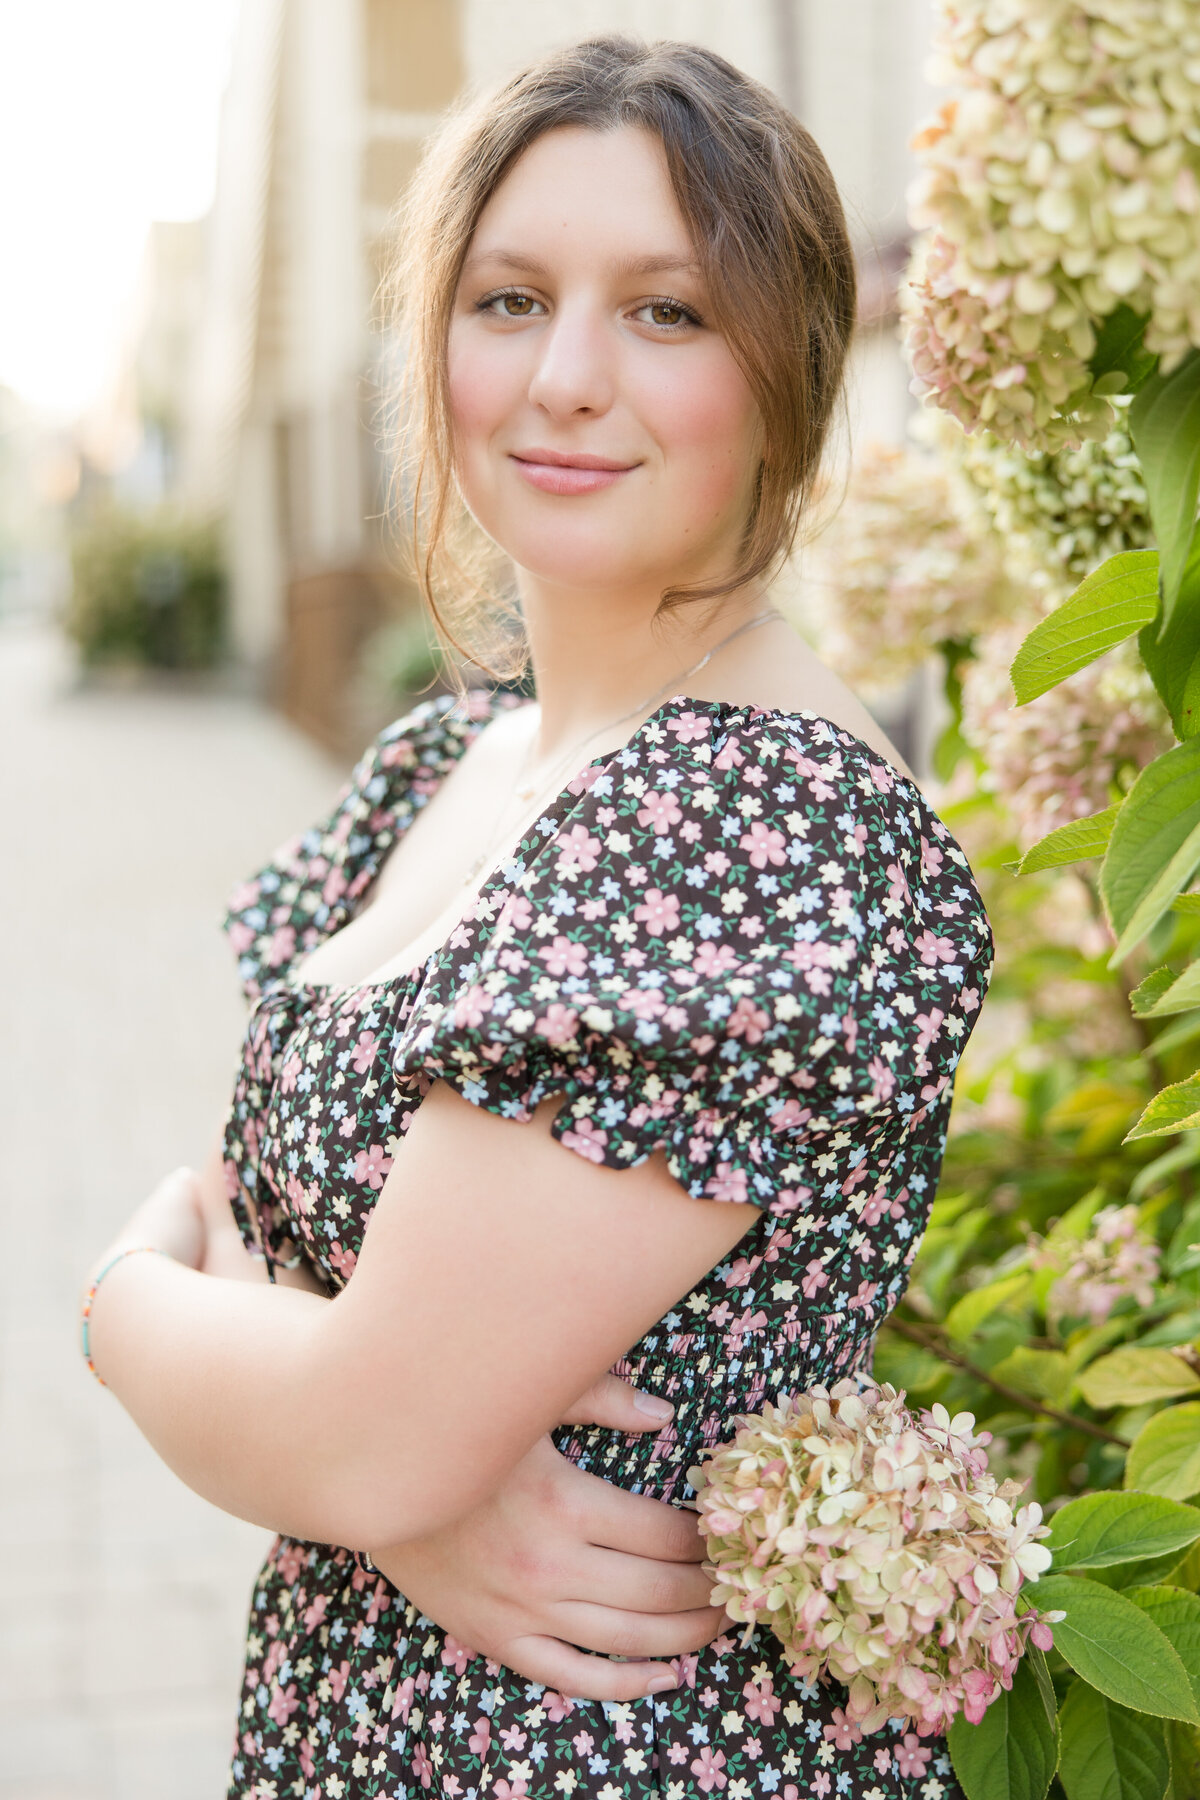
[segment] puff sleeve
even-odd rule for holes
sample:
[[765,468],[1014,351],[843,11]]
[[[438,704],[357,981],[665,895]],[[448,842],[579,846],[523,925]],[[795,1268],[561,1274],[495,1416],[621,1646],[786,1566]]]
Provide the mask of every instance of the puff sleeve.
[[990,962],[991,934],[964,855],[916,789],[855,739],[819,718],[672,702],[616,758],[587,772],[570,804],[540,820],[498,886],[485,890],[460,954],[435,971],[394,1054],[399,1081],[439,1075],[475,1104],[520,1120],[548,1093],[566,1096],[551,1129],[566,1147],[600,1165],[632,1167],[660,1148],[672,1173],[691,1195],[788,1211],[883,1160],[881,1138],[945,1115],[953,1069],[979,1006]]

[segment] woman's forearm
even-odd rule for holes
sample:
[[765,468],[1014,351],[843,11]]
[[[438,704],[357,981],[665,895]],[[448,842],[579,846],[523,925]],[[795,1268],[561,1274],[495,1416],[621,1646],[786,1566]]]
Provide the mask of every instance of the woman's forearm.
[[336,1409],[327,1404],[315,1350],[316,1328],[331,1302],[311,1292],[202,1274],[164,1256],[126,1256],[104,1277],[90,1319],[92,1354],[104,1380],[163,1459],[193,1489],[228,1512],[289,1535],[361,1548],[364,1517],[338,1455]]

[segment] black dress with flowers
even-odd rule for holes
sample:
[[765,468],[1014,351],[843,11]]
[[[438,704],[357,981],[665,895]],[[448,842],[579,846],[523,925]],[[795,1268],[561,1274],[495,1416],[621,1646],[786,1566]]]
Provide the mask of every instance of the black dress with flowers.
[[[305,1258],[333,1292],[347,1281],[398,1141],[436,1079],[497,1115],[524,1122],[543,1095],[566,1096],[551,1128],[567,1152],[620,1170],[661,1149],[672,1173],[697,1200],[750,1200],[763,1210],[747,1236],[626,1353],[616,1371],[674,1402],[674,1418],[657,1436],[563,1426],[554,1442],[579,1468],[676,1505],[692,1498],[686,1470],[766,1398],[866,1368],[876,1327],[903,1290],[939,1177],[953,1072],[984,995],[993,945],[967,860],[919,792],[861,741],[820,718],[676,697],[659,708],[619,753],[591,764],[547,810],[444,946],[412,974],[351,988],[314,987],[294,975],[300,957],[352,918],[392,846],[504,699],[427,703],[379,735],[328,819],[289,845],[232,897],[226,921],[252,1010],[225,1137],[230,1199],[247,1243],[273,1267]],[[844,1690],[795,1679],[770,1632],[737,1628],[678,1663],[679,1689],[624,1705],[580,1700],[546,1689],[453,1640],[358,1556],[339,1548],[282,1538],[272,1547],[255,1591],[230,1793],[251,1800],[443,1795],[455,1800],[614,1800],[850,1796],[852,1800],[958,1800],[942,1741],[889,1730],[860,1741],[843,1717]]]

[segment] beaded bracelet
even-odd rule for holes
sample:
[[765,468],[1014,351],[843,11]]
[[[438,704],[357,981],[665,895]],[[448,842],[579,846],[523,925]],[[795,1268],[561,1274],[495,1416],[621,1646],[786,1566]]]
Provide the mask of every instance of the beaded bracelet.
[[81,1322],[81,1347],[86,1366],[102,1387],[108,1385],[98,1371],[92,1357],[90,1343],[90,1320],[94,1301],[98,1288],[104,1279],[119,1262],[129,1255],[146,1252],[167,1256],[168,1252],[152,1245],[132,1245],[118,1251],[103,1265],[88,1289],[83,1302]]

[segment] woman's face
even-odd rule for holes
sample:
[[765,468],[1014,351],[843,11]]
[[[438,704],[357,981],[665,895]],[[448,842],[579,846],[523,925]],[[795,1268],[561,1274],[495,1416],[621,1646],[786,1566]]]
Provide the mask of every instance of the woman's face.
[[449,339],[449,392],[461,493],[475,518],[522,570],[542,581],[574,588],[662,588],[673,582],[726,573],[733,564],[750,508],[760,449],[760,418],[746,379],[712,320],[709,301],[657,138],[635,127],[602,132],[570,126],[544,134],[516,163],[484,209],[471,243],[455,303]]

